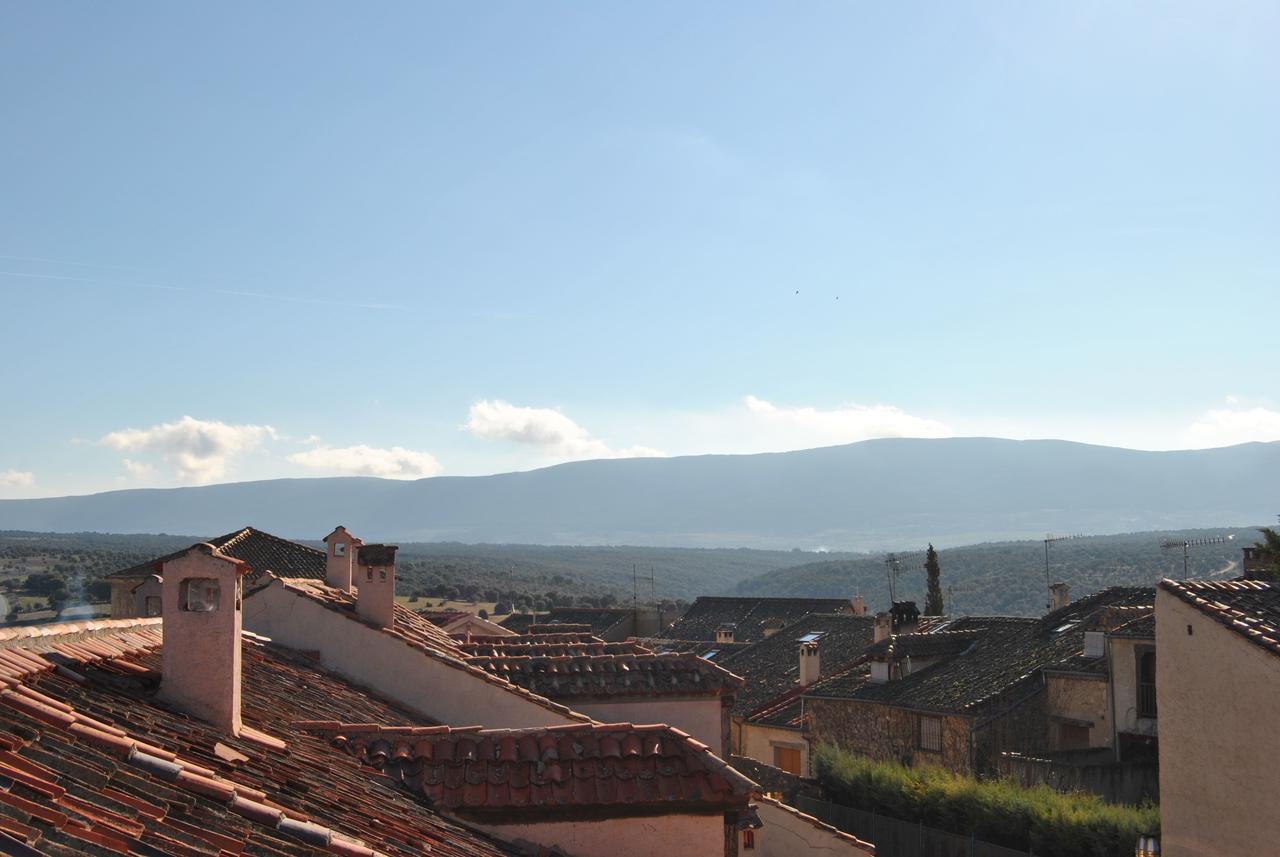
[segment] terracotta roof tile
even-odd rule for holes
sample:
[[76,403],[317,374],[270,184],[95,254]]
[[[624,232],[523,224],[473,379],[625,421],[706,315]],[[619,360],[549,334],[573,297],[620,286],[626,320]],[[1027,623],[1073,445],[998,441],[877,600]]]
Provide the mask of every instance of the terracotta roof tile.
[[344,724],[311,729],[384,774],[407,791],[425,796],[431,804],[465,818],[511,818],[521,810],[536,808],[540,820],[563,818],[590,809],[629,814],[678,801],[706,809],[744,806],[755,784],[681,730],[662,725],[576,724],[525,730],[438,730],[408,746],[395,732],[355,730]]
[[1246,639],[1274,654],[1280,654],[1280,585],[1273,582],[1252,579],[1228,581],[1178,581],[1166,579],[1160,582],[1159,587],[1219,622]]
[[[156,619],[139,619],[108,623],[67,623],[42,634],[0,640],[9,682],[0,695],[0,833],[44,854],[118,853],[213,854],[222,853],[295,854],[419,854],[428,846],[433,854],[469,857],[509,853],[505,846],[441,817],[325,741],[293,729],[272,749],[255,740],[228,737],[204,723],[173,712],[154,701],[161,639]],[[250,729],[269,737],[291,719],[316,716],[328,723],[378,722],[378,728],[438,734],[440,727],[423,723],[394,705],[331,676],[294,653],[246,638],[243,656],[243,716]],[[65,651],[81,653],[75,661]]]

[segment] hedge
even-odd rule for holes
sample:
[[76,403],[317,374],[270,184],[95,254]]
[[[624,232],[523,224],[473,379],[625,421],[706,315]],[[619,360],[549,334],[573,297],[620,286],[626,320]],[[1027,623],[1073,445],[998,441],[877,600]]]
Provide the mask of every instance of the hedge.
[[818,746],[813,757],[815,775],[832,801],[965,835],[1033,853],[1038,857],[1132,857],[1139,835],[1159,833],[1159,808],[1149,803],[1139,806],[1106,803],[1098,796],[1085,793],[1063,794],[1043,785],[1027,788],[1006,780],[976,780],[930,766],[908,768],[895,762],[883,762],[847,753],[830,746]]

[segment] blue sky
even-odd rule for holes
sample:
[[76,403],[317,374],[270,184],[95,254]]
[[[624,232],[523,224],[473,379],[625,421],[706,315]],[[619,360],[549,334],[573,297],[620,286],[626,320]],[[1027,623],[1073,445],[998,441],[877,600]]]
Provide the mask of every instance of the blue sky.
[[1056,437],[1158,450],[1280,438],[1274,320],[1280,262],[1279,7],[1272,3],[357,4],[10,3],[0,7],[0,294],[5,309],[0,374],[11,400],[0,429],[0,496],[30,496],[281,476],[478,474],[601,455],[776,451],[887,435]]

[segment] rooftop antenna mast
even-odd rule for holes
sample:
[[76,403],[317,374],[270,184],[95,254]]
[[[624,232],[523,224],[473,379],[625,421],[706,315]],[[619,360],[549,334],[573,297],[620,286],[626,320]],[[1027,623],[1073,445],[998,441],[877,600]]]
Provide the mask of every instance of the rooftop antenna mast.
[[896,587],[897,579],[902,569],[903,564],[919,560],[923,562],[924,553],[917,552],[910,554],[902,554],[888,553],[884,559],[889,589],[890,599],[890,605],[897,602]]
[[[1043,540],[1045,562],[1044,566],[1045,578],[1045,591],[1047,596],[1052,583],[1050,572],[1050,545],[1062,541],[1083,538],[1083,534],[1060,535],[1056,536],[1048,532]],[[1046,605],[1046,611],[1051,607],[1051,603],[1047,600]]]
[[1234,534],[1224,536],[1205,537],[1194,539],[1169,539],[1161,542],[1161,549],[1166,550],[1181,548],[1183,555],[1184,566],[1183,581],[1189,578],[1189,558],[1190,548],[1197,546],[1226,543],[1234,541]]

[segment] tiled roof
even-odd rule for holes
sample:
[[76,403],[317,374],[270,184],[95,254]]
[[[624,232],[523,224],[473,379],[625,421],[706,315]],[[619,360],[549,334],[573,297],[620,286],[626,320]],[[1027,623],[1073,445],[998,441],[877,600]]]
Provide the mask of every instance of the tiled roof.
[[280,726],[293,718],[317,716],[402,725],[415,723],[409,714],[328,674],[296,654],[246,639],[243,654],[243,717],[247,729],[236,739],[154,701],[160,660],[158,619],[62,625],[43,636],[4,640],[0,658],[0,812],[0,853],[23,853],[19,841],[46,855],[100,854],[203,855],[246,853],[269,855],[316,855],[431,854],[471,857],[512,853],[502,844],[444,818],[322,740]]
[[696,809],[744,807],[756,785],[683,731],[662,725],[602,724],[557,726],[523,730],[389,729],[377,725],[311,721],[297,726],[324,735],[329,742],[382,772],[405,789],[462,818],[510,822],[527,812],[543,822],[578,816],[585,810],[615,814],[632,814],[661,807],[670,812],[677,803]]
[[712,597],[702,596],[672,625],[660,634],[662,638],[688,640],[714,640],[716,630],[723,626],[733,626],[736,642],[754,642],[764,639],[764,627],[767,621],[781,619],[787,626],[811,613],[850,613],[852,609],[850,602],[844,599],[816,598]]
[[[586,721],[591,719],[507,680],[477,664],[472,664],[463,649],[464,643],[453,638],[428,620],[397,603],[394,608],[394,625],[389,628],[379,628],[378,632],[398,638],[425,655],[469,674],[473,677],[500,685],[509,691],[523,696],[528,700],[570,718]],[[356,610],[357,599],[355,594],[327,586],[322,583],[308,580],[280,580],[275,582],[297,595],[311,599],[353,621],[362,622]],[[254,589],[245,596],[252,597]],[[512,639],[508,638],[485,638],[490,639]]]
[[480,643],[461,644],[462,649],[469,652],[468,663],[530,691],[554,700],[572,701],[592,697],[698,695],[717,695],[738,690],[744,684],[741,679],[727,670],[690,653],[655,654],[632,642],[608,643],[588,635],[568,634],[486,638]]
[[503,627],[518,634],[527,634],[529,627],[533,624],[543,623],[549,614],[543,611],[542,613],[512,613],[505,617],[499,624]]
[[[249,580],[269,571],[279,577],[324,580],[326,570],[326,554],[322,551],[250,527],[238,530],[207,541],[226,556],[246,562],[251,568]],[[160,571],[163,564],[184,554],[189,548],[131,567],[114,572],[108,577],[121,578],[143,577]]]
[[732,653],[740,651],[752,645],[751,643],[717,643],[710,641],[675,640],[655,637],[633,637],[628,639],[656,653],[675,652],[691,652],[707,659],[718,662]]
[[606,642],[591,634],[576,633],[554,635],[473,636],[468,640],[457,640],[458,650],[470,656],[494,657],[527,656],[546,657],[649,653],[648,649],[634,640],[622,642]]
[[1112,636],[1143,639],[1155,639],[1155,616],[1154,611],[1150,611],[1117,627],[1108,633]]
[[804,695],[825,698],[846,698],[910,708],[955,713],[971,713],[1003,694],[1035,681],[1041,670],[1079,655],[1083,648],[1083,635],[1089,619],[1106,607],[1153,603],[1154,591],[1151,587],[1113,587],[1079,600],[1038,619],[968,617],[951,622],[948,629],[959,632],[981,630],[976,640],[961,653],[944,658],[903,678],[881,683],[868,682],[855,672],[813,685]]
[[1268,581],[1252,580],[1222,581],[1176,581],[1165,578],[1158,586],[1247,639],[1274,654],[1280,654],[1280,585]]
[[799,674],[799,655],[800,637],[817,634],[821,675],[829,675],[858,659],[872,642],[874,635],[874,617],[845,614],[809,614],[767,638],[715,658],[715,662],[742,676],[747,683],[735,698],[733,714],[744,715],[797,686]]
[[958,654],[970,647],[981,635],[981,630],[972,629],[957,631],[942,631],[893,635],[868,648],[868,655],[874,659],[895,658],[934,658]]

